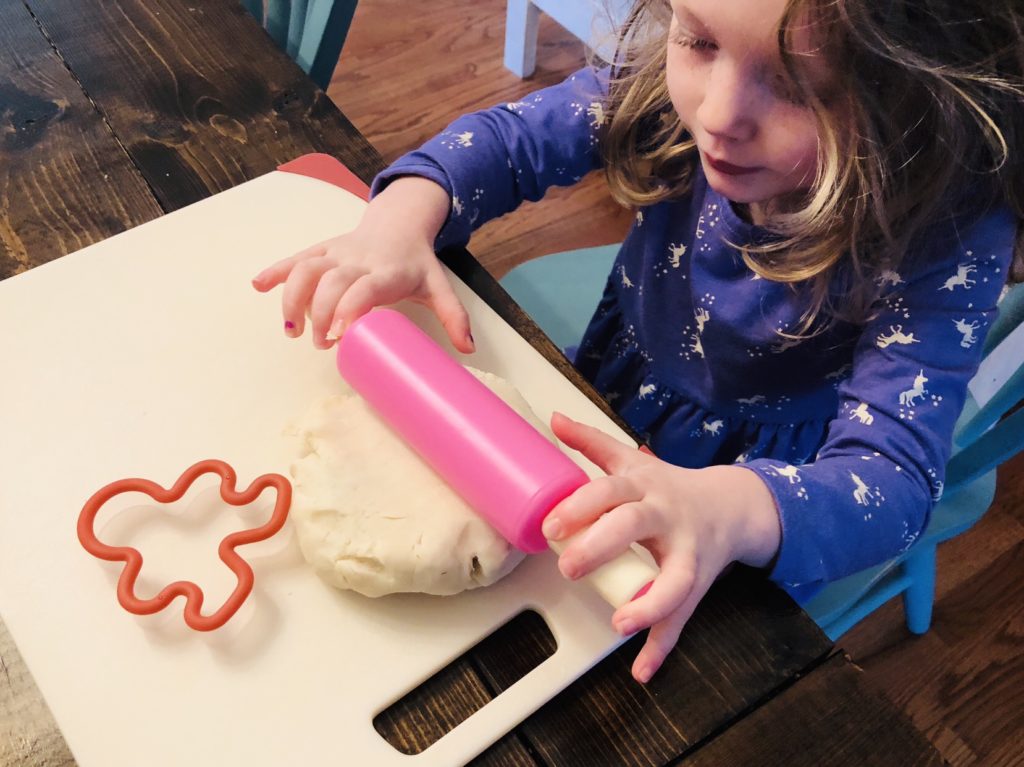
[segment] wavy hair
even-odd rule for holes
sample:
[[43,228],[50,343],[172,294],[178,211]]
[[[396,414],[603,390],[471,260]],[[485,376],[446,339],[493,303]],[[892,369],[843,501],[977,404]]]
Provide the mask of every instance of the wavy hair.
[[[978,214],[1000,201],[1008,205],[1018,221],[1011,280],[1024,282],[1024,7],[1019,0],[789,0],[776,34],[785,75],[815,119],[818,127],[818,172],[808,192],[789,211],[772,215],[767,225],[780,236],[767,243],[739,246],[747,265],[763,278],[791,284],[807,292],[808,306],[799,333],[821,330],[835,320],[864,322],[878,296],[881,271],[904,265],[912,246],[939,220]],[[668,0],[637,0],[619,33],[601,145],[605,171],[613,196],[622,204],[638,208],[687,193],[699,160],[693,140],[672,107],[665,79],[667,35],[672,13]],[[818,92],[794,46],[794,35],[810,21],[820,40],[820,52],[832,74],[828,94]]]

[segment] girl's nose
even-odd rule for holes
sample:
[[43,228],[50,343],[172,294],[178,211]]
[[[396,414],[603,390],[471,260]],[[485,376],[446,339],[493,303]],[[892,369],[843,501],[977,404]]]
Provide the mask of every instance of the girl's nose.
[[756,99],[751,85],[737,68],[724,61],[715,63],[707,79],[704,97],[696,113],[697,118],[702,128],[708,133],[723,140],[732,141],[743,141],[751,139],[755,134],[757,125],[756,112]]

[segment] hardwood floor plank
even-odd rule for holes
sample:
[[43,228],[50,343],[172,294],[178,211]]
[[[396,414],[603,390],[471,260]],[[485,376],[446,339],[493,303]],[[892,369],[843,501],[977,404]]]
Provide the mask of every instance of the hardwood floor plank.
[[[505,3],[496,1],[446,0],[420,6],[400,0],[364,0],[357,8],[351,32],[327,93],[388,162],[426,141],[463,113],[518,99],[536,89],[556,84],[587,62],[583,46],[543,13],[538,36],[538,68],[531,78],[523,81],[504,68],[502,61]],[[622,241],[634,215],[612,201],[602,174],[594,173],[573,189],[553,189],[541,203],[526,203],[521,209],[481,228],[473,237],[468,248],[497,278],[522,261],[563,250]]]

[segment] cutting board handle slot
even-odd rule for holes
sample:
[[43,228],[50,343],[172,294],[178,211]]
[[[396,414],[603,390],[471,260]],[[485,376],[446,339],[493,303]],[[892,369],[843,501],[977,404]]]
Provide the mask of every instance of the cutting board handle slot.
[[[534,610],[526,610],[518,614],[376,716],[373,721],[374,728],[393,748],[406,755],[419,754],[552,656],[558,648],[555,637],[542,616]],[[458,710],[466,714],[453,719],[450,702],[453,698],[461,700]]]

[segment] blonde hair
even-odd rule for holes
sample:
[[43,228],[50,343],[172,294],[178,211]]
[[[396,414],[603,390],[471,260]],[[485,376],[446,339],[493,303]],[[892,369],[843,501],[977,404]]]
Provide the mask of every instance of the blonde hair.
[[[962,215],[978,215],[994,203],[1007,203],[1018,221],[1011,280],[1024,281],[1024,19],[1018,0],[789,0],[777,33],[784,70],[819,126],[818,171],[812,187],[794,210],[773,215],[768,225],[780,236],[765,244],[739,246],[747,265],[763,278],[789,283],[807,292],[808,306],[799,333],[822,329],[834,320],[861,322],[868,320],[882,269],[898,269],[933,223]],[[693,140],[672,107],[665,80],[666,40],[672,11],[667,0],[637,0],[621,31],[611,78],[602,147],[606,175],[614,198],[628,206],[646,206],[687,193],[699,160]],[[793,48],[793,33],[810,22],[821,41],[820,51],[834,76],[828,94],[817,93]]]

